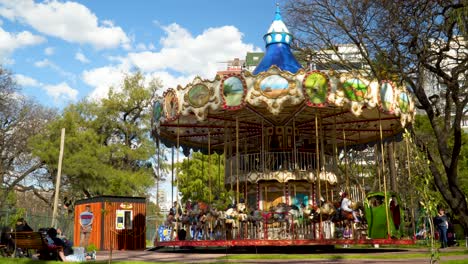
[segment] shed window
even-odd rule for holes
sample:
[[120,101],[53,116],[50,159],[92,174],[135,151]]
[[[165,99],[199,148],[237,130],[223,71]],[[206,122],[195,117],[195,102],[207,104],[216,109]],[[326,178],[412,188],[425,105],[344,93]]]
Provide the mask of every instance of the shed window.
[[116,228],[117,230],[128,229],[132,229],[132,224],[133,214],[132,210],[117,210],[116,213]]

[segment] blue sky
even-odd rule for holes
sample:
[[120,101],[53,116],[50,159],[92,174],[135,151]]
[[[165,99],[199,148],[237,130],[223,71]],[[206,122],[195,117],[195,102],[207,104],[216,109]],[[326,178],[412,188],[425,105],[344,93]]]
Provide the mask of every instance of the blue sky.
[[197,75],[212,79],[216,71],[226,66],[220,63],[238,57],[243,58],[247,51],[258,51],[264,49],[263,37],[274,17],[276,1],[268,0],[209,1],[205,0],[163,1],[159,0],[147,1],[122,1],[108,0],[66,1],[0,0],[0,63],[15,74],[24,94],[33,97],[41,103],[59,109],[70,103],[86,97],[99,98],[106,95],[108,87],[120,84],[123,74],[138,67],[148,78],[157,77],[163,81],[165,88],[174,87],[178,84],[185,85]]

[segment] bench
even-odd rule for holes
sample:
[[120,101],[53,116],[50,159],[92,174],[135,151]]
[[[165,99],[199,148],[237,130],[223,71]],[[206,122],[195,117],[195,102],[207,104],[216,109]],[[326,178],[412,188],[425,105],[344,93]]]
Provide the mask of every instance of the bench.
[[12,232],[10,234],[16,249],[28,250],[33,249],[39,251],[39,259],[44,260],[60,260],[59,253],[61,251],[63,251],[63,248],[59,246],[52,246],[48,245],[47,241],[44,235],[40,232]]

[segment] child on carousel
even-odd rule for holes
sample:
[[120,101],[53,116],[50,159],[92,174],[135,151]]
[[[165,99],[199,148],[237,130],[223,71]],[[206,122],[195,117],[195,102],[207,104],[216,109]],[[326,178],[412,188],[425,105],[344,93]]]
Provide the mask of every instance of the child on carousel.
[[351,200],[348,198],[348,194],[345,192],[343,192],[341,196],[342,198],[341,205],[340,207],[343,215],[346,217],[346,214],[352,214],[355,223],[357,223],[361,221],[358,219],[356,211],[351,208],[351,204],[352,204]]

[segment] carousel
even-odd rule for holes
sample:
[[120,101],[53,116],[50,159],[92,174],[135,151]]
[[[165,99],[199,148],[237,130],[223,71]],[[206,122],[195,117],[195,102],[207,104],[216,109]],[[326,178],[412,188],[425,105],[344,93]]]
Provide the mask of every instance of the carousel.
[[[266,50],[264,57],[253,71],[244,70],[219,72],[212,80],[197,78],[184,87],[169,88],[153,104],[153,135],[157,142],[176,149],[187,156],[192,152],[199,151],[205,154],[223,153],[224,163],[224,188],[233,191],[232,206],[221,210],[209,206],[216,199],[211,195],[204,208],[179,208],[169,223],[162,224],[155,246],[229,246],[294,245],[377,244],[407,244],[413,241],[395,234],[390,208],[390,202],[398,202],[397,198],[387,193],[383,158],[375,166],[381,166],[379,177],[383,178],[382,195],[384,222],[382,235],[371,237],[367,213],[373,213],[372,203],[366,200],[368,195],[364,187],[351,182],[347,164],[354,162],[346,154],[349,149],[364,151],[392,140],[399,140],[405,128],[414,120],[414,104],[406,88],[389,81],[380,81],[368,79],[357,70],[350,73],[342,73],[335,71],[311,71],[303,67],[296,59],[290,49],[292,37],[282,19],[278,8],[274,20],[265,36]],[[353,201],[352,206],[358,216],[340,212],[341,202],[345,196]],[[384,147],[376,151],[383,157]],[[352,230],[351,235],[345,234],[348,227]]]

